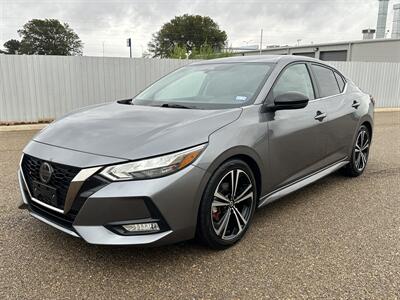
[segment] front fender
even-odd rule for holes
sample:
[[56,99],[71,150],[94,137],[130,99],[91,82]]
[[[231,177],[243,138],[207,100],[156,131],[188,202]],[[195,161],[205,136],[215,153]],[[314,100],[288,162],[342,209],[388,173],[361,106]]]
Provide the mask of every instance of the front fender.
[[209,144],[203,154],[195,163],[195,165],[205,170],[210,176],[226,161],[232,158],[240,158],[246,161],[253,168],[257,168],[258,174],[254,172],[260,184],[260,195],[264,194],[264,189],[267,185],[267,178],[266,173],[268,162],[267,156],[268,150],[268,123],[260,120],[259,109],[258,105],[245,108],[239,119],[213,133],[209,137]]
[[208,163],[204,162],[197,164],[198,167],[203,168],[207,171],[207,173],[213,174],[218,168],[221,165],[226,161],[235,157],[246,157],[250,159],[255,162],[260,171],[264,170],[264,163],[259,154],[255,150],[248,146],[244,145],[239,145],[241,146],[236,146],[229,149],[219,154],[218,156]]

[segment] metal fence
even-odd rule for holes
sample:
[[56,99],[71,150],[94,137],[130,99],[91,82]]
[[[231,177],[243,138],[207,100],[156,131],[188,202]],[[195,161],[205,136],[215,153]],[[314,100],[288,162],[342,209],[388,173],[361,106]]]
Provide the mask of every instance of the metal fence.
[[89,57],[34,56],[0,55],[0,122],[33,122],[44,121],[56,118],[70,111],[84,106],[131,97],[162,76],[190,62],[186,60],[158,59],[144,59]]
[[[0,123],[15,122],[35,122],[53,119],[77,108],[98,103],[131,97],[157,79],[169,72],[191,62],[187,60],[157,59],[143,59],[88,57],[34,56],[0,55]],[[365,91],[374,95],[377,102],[377,107],[400,107],[400,63],[341,62],[331,63],[348,76]]]
[[344,74],[353,80],[363,91],[373,95],[376,101],[376,106],[379,108],[400,108],[400,63],[365,62],[331,62],[330,64],[334,66]]

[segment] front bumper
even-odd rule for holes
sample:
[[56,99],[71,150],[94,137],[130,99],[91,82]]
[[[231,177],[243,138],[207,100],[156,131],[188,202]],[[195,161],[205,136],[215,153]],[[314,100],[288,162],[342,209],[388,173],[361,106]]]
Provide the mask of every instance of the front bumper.
[[[206,172],[200,168],[192,165],[176,173],[165,177],[155,179],[135,181],[113,182],[103,187],[87,198],[75,216],[72,217],[61,211],[57,211],[33,198],[25,179],[22,169],[18,172],[19,183],[23,201],[27,206],[31,216],[43,222],[72,236],[79,237],[92,244],[111,245],[162,245],[190,239],[194,237],[197,219],[197,213],[202,193],[206,180]],[[137,223],[141,220],[155,220],[159,220],[162,225],[160,232],[148,234],[124,235],[112,229],[117,224]]]

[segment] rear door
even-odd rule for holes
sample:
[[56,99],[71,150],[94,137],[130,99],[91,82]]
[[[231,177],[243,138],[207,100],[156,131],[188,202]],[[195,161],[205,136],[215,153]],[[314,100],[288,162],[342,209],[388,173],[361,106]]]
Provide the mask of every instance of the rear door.
[[299,92],[308,96],[310,100],[307,106],[303,109],[287,110],[279,110],[273,113],[268,123],[270,173],[270,190],[274,190],[281,187],[318,170],[323,166],[323,161],[326,151],[326,137],[324,134],[323,125],[326,121],[326,108],[323,101],[316,100],[316,95],[313,83],[311,79],[308,63],[295,63],[288,66],[284,69],[272,88],[267,101],[273,101],[278,95],[289,92]]
[[358,119],[356,113],[358,107],[356,99],[352,99],[350,95],[346,93],[346,81],[339,72],[325,65],[312,63],[311,69],[317,84],[319,96],[324,102],[326,106],[327,112],[326,132],[327,136],[326,151],[326,160],[327,164],[332,164],[346,157],[352,144],[354,133],[358,123]]

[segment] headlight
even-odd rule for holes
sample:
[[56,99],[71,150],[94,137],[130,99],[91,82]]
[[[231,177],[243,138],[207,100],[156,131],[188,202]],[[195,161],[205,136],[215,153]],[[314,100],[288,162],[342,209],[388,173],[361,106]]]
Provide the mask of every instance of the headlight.
[[193,162],[201,153],[206,148],[206,143],[186,150],[166,155],[139,161],[122,164],[107,167],[99,174],[113,181],[129,180],[154,178],[168,175],[182,169]]

